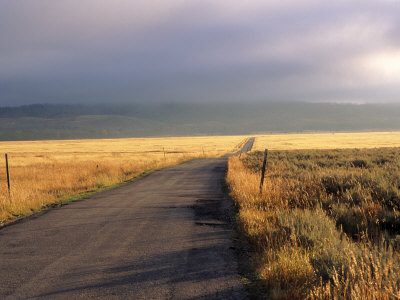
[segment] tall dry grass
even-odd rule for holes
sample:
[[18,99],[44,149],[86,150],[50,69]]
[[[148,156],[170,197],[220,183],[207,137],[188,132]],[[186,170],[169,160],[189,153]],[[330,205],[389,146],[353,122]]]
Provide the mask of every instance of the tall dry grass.
[[[51,141],[17,142],[0,142],[0,173],[0,223],[22,215],[26,215],[54,202],[80,193],[103,188],[128,180],[146,171],[172,165],[193,158],[220,156],[228,152],[237,151],[246,139],[242,136],[222,137],[165,138],[131,139]],[[4,154],[6,151],[9,156],[9,160],[11,183],[11,198],[9,197],[7,189]]]
[[[399,236],[398,228],[388,228],[389,222],[397,225],[398,216],[393,204],[399,172],[400,165],[396,155],[400,149],[374,149],[374,150],[308,151],[271,151],[266,178],[262,194],[259,193],[260,171],[263,153],[253,153],[241,158],[234,157],[229,159],[227,179],[231,194],[238,209],[238,227],[254,251],[251,258],[256,272],[266,288],[265,298],[274,299],[400,299],[400,260],[398,250],[394,245]],[[351,228],[355,231],[343,231],[343,216],[347,216],[350,211]],[[370,219],[370,226],[360,226]],[[373,235],[367,231],[372,228],[376,229]],[[385,197],[393,201],[385,203]],[[340,213],[338,207],[342,208],[344,214]],[[378,215],[373,210],[379,210]]]

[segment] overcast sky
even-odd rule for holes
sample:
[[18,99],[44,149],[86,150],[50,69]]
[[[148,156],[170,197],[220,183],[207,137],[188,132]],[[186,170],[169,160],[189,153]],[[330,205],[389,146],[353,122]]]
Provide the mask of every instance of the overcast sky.
[[400,0],[337,0],[333,1],[313,0],[272,1],[260,0],[163,0],[157,1],[111,0],[0,0],[0,105],[39,103],[120,102],[146,101],[150,102],[175,101],[199,102],[204,101],[294,101],[375,102],[400,102]]

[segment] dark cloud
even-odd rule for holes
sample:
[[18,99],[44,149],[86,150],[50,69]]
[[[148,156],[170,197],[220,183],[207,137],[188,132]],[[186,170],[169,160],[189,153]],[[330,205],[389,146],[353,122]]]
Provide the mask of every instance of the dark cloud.
[[400,90],[400,37],[399,4],[395,1],[324,1],[300,0],[295,2],[286,0],[276,1],[249,0],[245,2],[164,0],[146,2],[119,0],[111,2],[104,0],[46,0],[26,1],[4,0],[0,5],[0,104],[16,104],[37,102],[178,101],[251,101],[301,100],[320,101],[397,101]]

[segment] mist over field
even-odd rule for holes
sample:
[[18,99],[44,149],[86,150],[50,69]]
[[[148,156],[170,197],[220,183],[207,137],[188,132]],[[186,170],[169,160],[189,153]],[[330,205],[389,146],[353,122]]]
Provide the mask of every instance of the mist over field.
[[0,0],[0,259],[0,288],[0,299],[56,298],[119,299],[330,299],[400,299],[400,0],[145,0]]
[[150,136],[234,134],[269,132],[399,130],[400,80],[400,7],[396,1],[361,0],[326,2],[310,0],[288,1],[197,1],[167,0],[163,1],[91,0],[51,1],[47,0],[25,1],[4,0],[0,2],[0,40],[5,41],[0,48],[0,140],[39,139],[103,138]]
[[400,130],[400,104],[366,104],[362,105],[348,104],[288,102],[281,103],[273,103],[195,104],[184,103],[140,104],[57,105],[53,104],[42,104],[14,107],[0,107],[0,140],[68,139],[89,138],[108,138],[158,136],[179,136],[272,133],[322,131],[373,131]]

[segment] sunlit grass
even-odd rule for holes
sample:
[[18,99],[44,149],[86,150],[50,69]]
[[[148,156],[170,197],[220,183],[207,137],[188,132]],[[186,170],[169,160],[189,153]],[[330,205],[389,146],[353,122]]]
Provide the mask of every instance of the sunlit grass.
[[[21,215],[25,215],[59,199],[68,197],[72,195],[109,186],[132,178],[146,171],[171,165],[193,158],[210,157],[217,157],[229,152],[237,151],[246,140],[245,136],[219,136],[215,137],[150,138],[87,140],[52,141],[0,142],[0,214],[0,222]],[[11,179],[11,199],[9,198],[7,188],[4,153],[8,153]]]
[[256,137],[256,139],[253,150],[263,150],[267,148],[270,150],[286,150],[309,149],[336,149],[359,148],[393,147],[400,147],[400,132],[365,132],[361,133],[321,133],[299,134],[281,134],[261,135]]
[[254,269],[266,288],[266,299],[400,299],[400,148],[377,148],[373,149],[270,151],[267,172],[262,194],[259,193],[260,171],[263,156],[263,152],[255,152],[240,158],[230,157],[227,179],[231,195],[238,209],[238,227],[249,245],[253,248],[251,258]]

